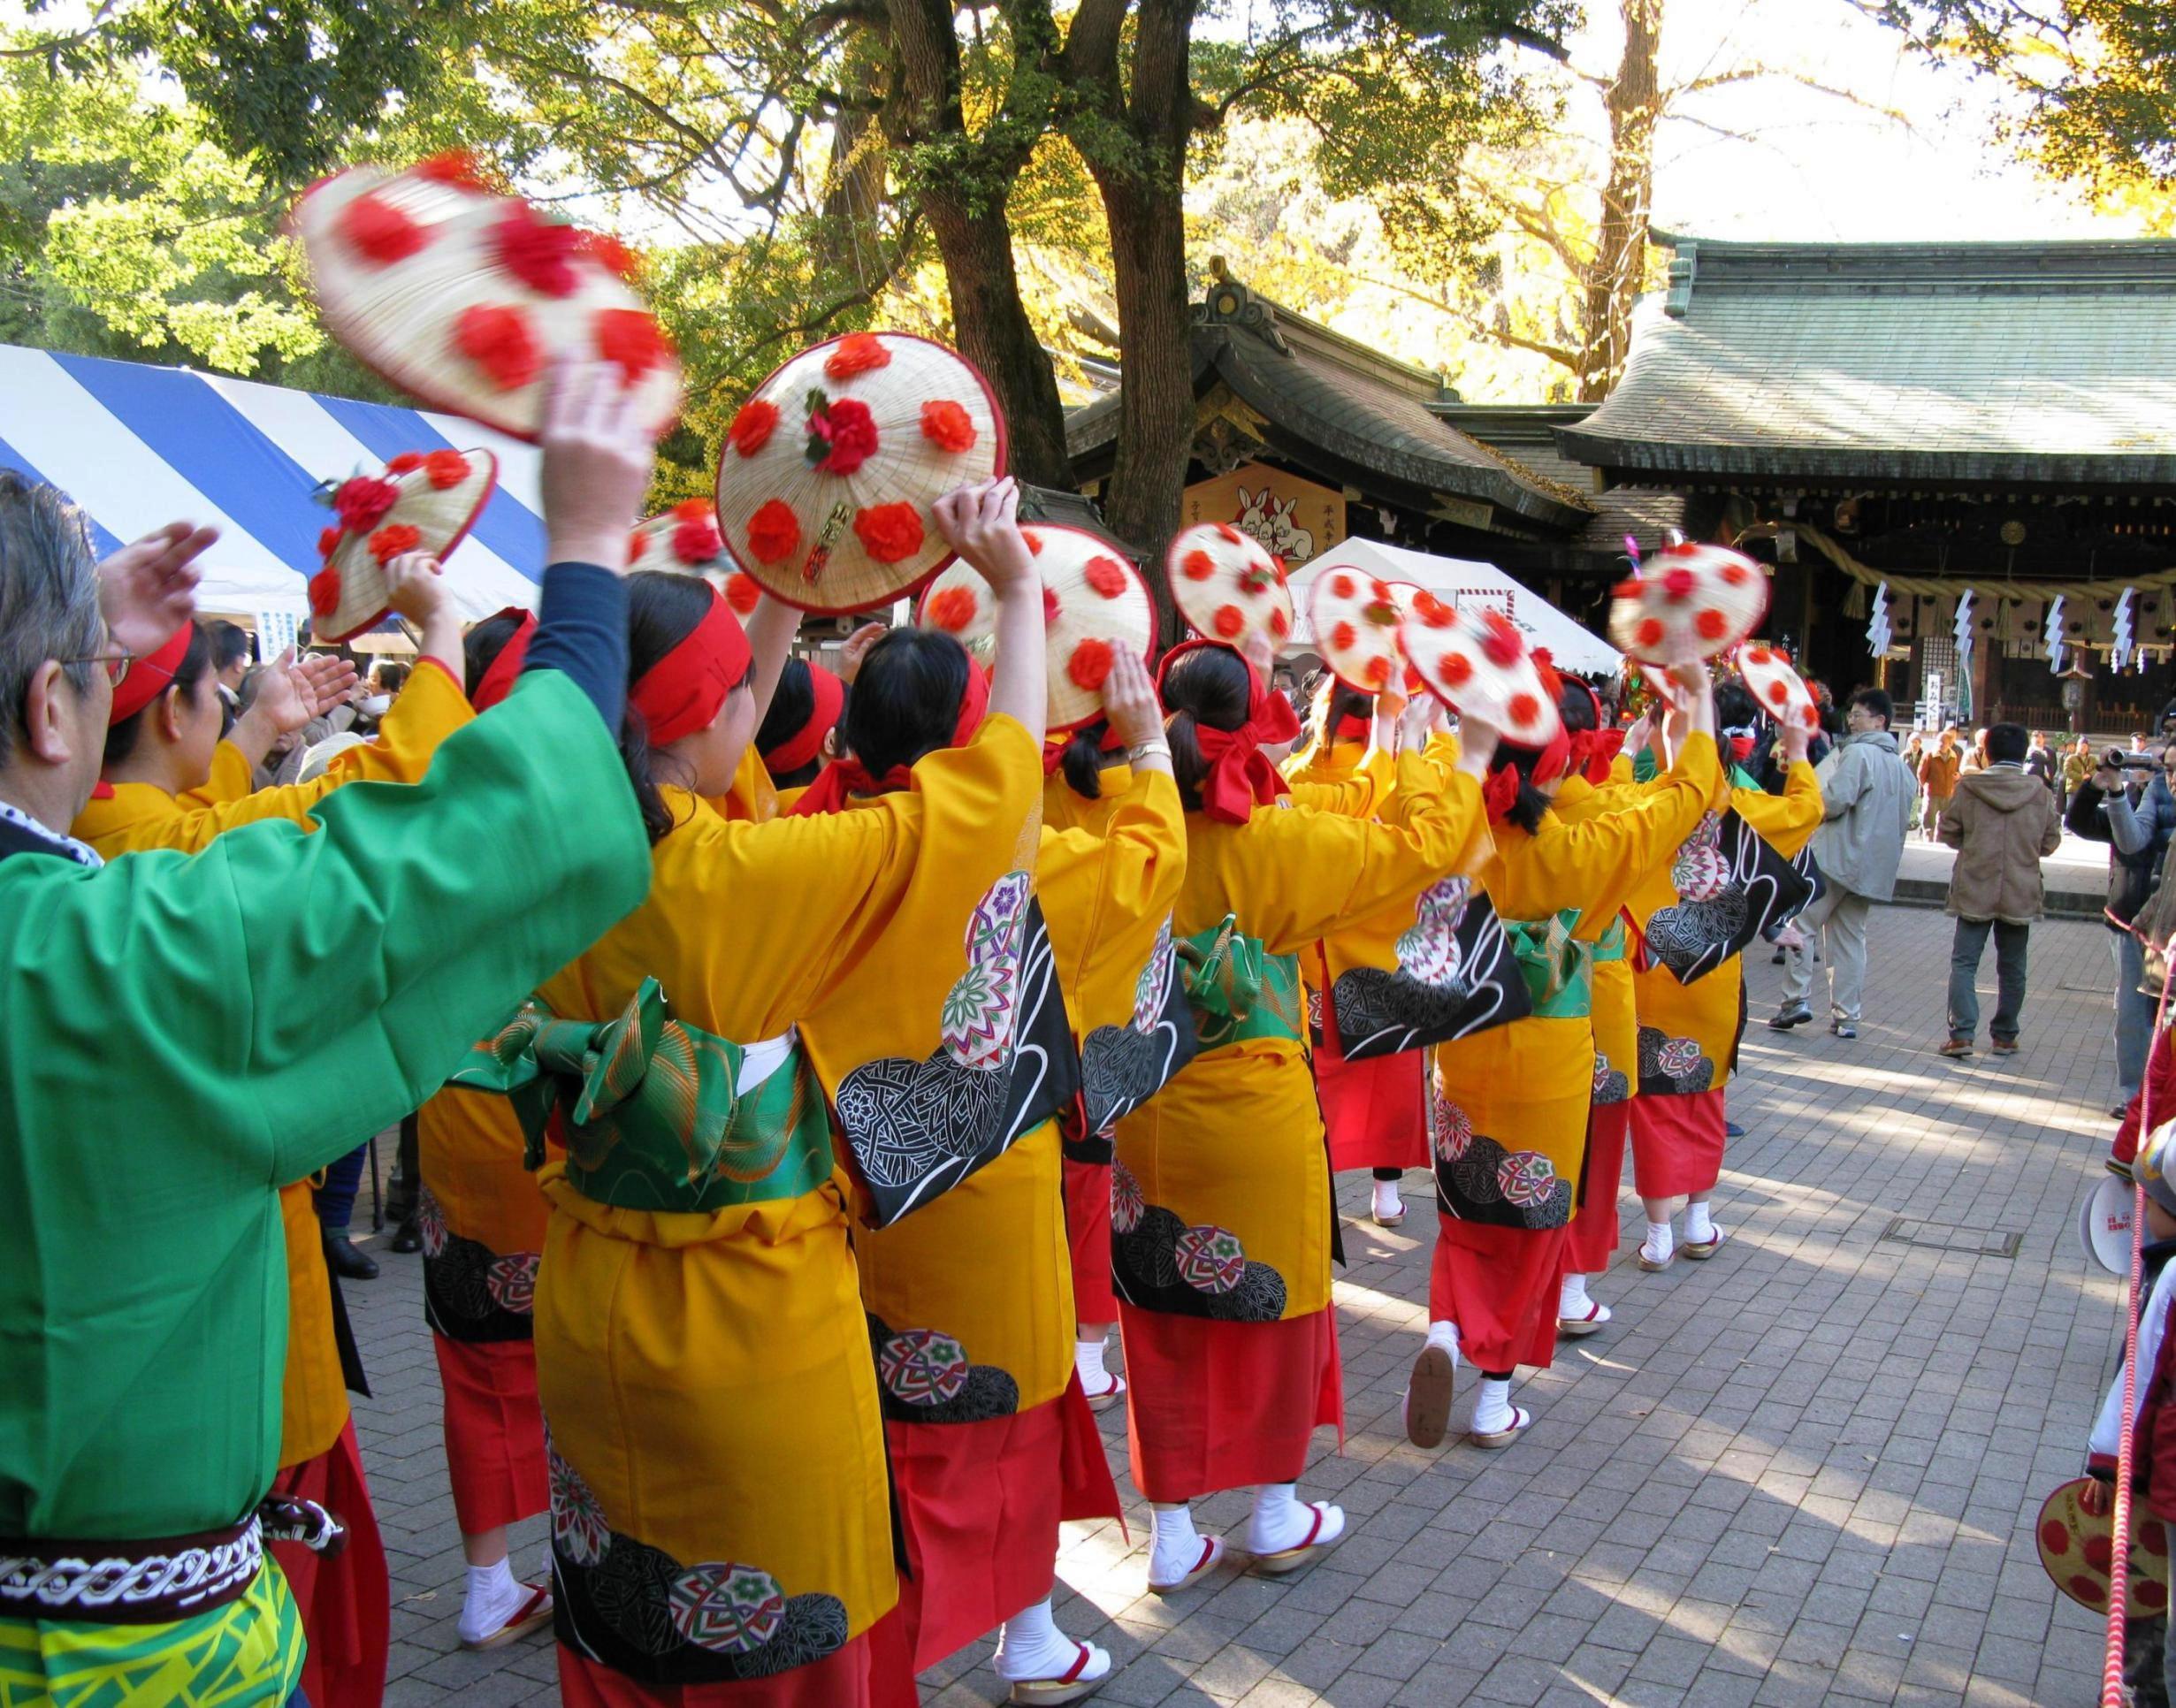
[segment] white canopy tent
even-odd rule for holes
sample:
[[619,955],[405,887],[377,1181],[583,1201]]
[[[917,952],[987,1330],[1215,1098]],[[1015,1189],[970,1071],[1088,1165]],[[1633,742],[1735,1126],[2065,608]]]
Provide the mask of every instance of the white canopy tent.
[[1286,651],[1313,651],[1314,638],[1307,614],[1311,586],[1318,576],[1341,568],[1384,580],[1418,584],[1459,610],[1498,609],[1522,630],[1531,645],[1546,648],[1558,669],[1590,675],[1614,675],[1622,667],[1622,655],[1613,647],[1527,588],[1487,563],[1436,556],[1376,541],[1354,538],[1330,548],[1290,575],[1295,606],[1295,628]]

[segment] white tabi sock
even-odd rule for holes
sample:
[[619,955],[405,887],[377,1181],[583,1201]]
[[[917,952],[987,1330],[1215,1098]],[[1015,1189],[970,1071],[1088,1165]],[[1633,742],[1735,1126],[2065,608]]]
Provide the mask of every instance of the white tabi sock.
[[1318,1526],[1313,1506],[1296,1498],[1296,1484],[1259,1485],[1248,1526],[1248,1546],[1252,1553],[1275,1552],[1303,1544],[1312,1530],[1314,1542],[1325,1544],[1342,1534],[1345,1518],[1340,1507],[1325,1504]]
[[1372,1213],[1378,1217],[1396,1216],[1403,1209],[1400,1193],[1400,1183],[1395,1180],[1378,1180],[1373,1182]]
[[1106,1340],[1101,1338],[1093,1340],[1076,1339],[1076,1368],[1083,1390],[1091,1396],[1097,1395],[1109,1386],[1109,1377],[1103,1364]]
[[1685,1232],[1687,1244],[1704,1245],[1714,1239],[1714,1230],[1710,1216],[1710,1206],[1706,1201],[1690,1202],[1685,1214]]
[[1655,1262],[1667,1262],[1672,1254],[1674,1243],[1670,1224],[1667,1222],[1659,1223],[1650,1222],[1641,1252]]
[[1585,1277],[1583,1273],[1575,1272],[1565,1275],[1561,1285],[1559,1315],[1561,1320],[1584,1320],[1591,1308]]
[[1462,1361],[1460,1338],[1456,1323],[1447,1320],[1431,1323],[1426,1338],[1427,1344],[1447,1352],[1454,1366],[1458,1366]]
[[479,1642],[503,1628],[524,1599],[527,1590],[514,1579],[508,1559],[504,1558],[487,1567],[469,1567],[463,1605],[458,1622],[459,1636],[466,1642]]
[[1200,1563],[1203,1543],[1195,1529],[1188,1503],[1151,1505],[1151,1557],[1149,1575],[1152,1582],[1171,1584],[1182,1579]]
[[1084,1646],[1090,1651],[1078,1678],[1083,1681],[1103,1676],[1110,1668],[1108,1654],[1091,1644],[1080,1644],[1066,1637],[1055,1623],[1049,1597],[1007,1620],[1000,1628],[992,1665],[998,1676],[1009,1682],[1058,1679],[1072,1668]]
[[1476,1434],[1492,1434],[1510,1428],[1516,1418],[1508,1397],[1511,1384],[1509,1378],[1485,1378],[1478,1385],[1471,1428]]

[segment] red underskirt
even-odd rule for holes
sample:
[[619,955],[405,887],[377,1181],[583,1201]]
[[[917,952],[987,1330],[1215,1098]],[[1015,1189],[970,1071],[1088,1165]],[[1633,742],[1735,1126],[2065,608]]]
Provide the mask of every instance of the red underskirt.
[[1234,1323],[1138,1309],[1120,1301],[1119,1316],[1126,1361],[1128,1435],[1133,1480],[1150,1502],[1184,1502],[1223,1489],[1295,1482],[1304,1467],[1314,1429],[1324,1425],[1343,1430],[1341,1379],[1332,1310],[1269,1323]]
[[1065,1218],[1071,1253],[1076,1323],[1109,1323],[1118,1320],[1111,1268],[1111,1165],[1077,1163],[1067,1159],[1063,1165]]
[[1119,1500],[1094,1417],[1074,1376],[1058,1399],[1016,1414],[963,1424],[919,1424],[886,1421],[886,1435],[912,1576],[902,1580],[897,1612],[872,1633],[881,1646],[895,1643],[912,1655],[912,1672],[925,1670],[1052,1593],[1060,1521],[1119,1516]]
[[879,1627],[850,1640],[841,1650],[824,1659],[764,1679],[687,1685],[647,1686],[584,1658],[561,1643],[557,1649],[561,1700],[564,1708],[871,1708],[886,1702],[914,1702],[912,1679],[905,1681],[905,1696],[881,1690],[871,1675],[876,1665],[872,1639]]
[[1462,1360],[1477,1370],[1506,1371],[1523,1364],[1547,1369],[1554,1357],[1565,1229],[1531,1231],[1454,1219],[1439,1215],[1439,1236],[1431,1269],[1430,1321],[1451,1321],[1458,1326]]
[[1726,1142],[1725,1091],[1717,1089],[1697,1093],[1637,1097],[1631,1102],[1630,1138],[1637,1191],[1644,1198],[1665,1198],[1711,1191],[1718,1183]]
[[389,1649],[389,1574],[351,1417],[332,1446],[317,1457],[282,1470],[275,1480],[274,1492],[316,1501],[338,1515],[347,1526],[348,1540],[340,1553],[327,1559],[294,1542],[266,1544],[288,1581],[309,1644],[302,1685],[313,1708],[377,1708],[384,1694]]
[[454,1510],[460,1529],[470,1536],[512,1523],[548,1509],[548,1480],[533,1341],[456,1342],[435,1332],[431,1335],[442,1384],[445,1445]]
[[1324,1052],[1314,1058],[1317,1094],[1325,1127],[1332,1168],[1335,1170],[1381,1168],[1411,1169],[1429,1166],[1423,1058],[1416,1051],[1349,1063]]
[[1590,1112],[1586,1157],[1581,1178],[1586,1201],[1576,1212],[1567,1231],[1564,1266],[1568,1272],[1593,1274],[1604,1271],[1621,1243],[1618,1200],[1633,1099],[1592,1108]]

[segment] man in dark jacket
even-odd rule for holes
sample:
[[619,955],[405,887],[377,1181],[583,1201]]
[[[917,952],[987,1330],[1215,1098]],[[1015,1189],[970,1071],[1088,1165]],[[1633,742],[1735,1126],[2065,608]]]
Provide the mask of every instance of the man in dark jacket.
[[[2114,1048],[2119,1088],[2110,1112],[2119,1117],[2138,1089],[2151,1035],[2154,1003],[2138,989],[2144,974],[2140,947],[2128,928],[2152,890],[2176,826],[2176,800],[2165,769],[2158,775],[2144,768],[2109,764],[2105,755],[2099,768],[2073,791],[2065,819],[2073,835],[2110,846],[2109,874],[2104,909],[2115,964]],[[2173,744],[2161,757],[2165,767],[2176,751]]]
[[1971,1055],[1979,1021],[1976,975],[1990,932],[1997,939],[1999,1002],[1989,1027],[1996,1055],[2016,1055],[2026,984],[2030,924],[2041,917],[2045,901],[2040,862],[2060,844],[2061,828],[2051,794],[2024,770],[2028,733],[2019,725],[2000,722],[1988,730],[1989,768],[1960,776],[1956,795],[1941,820],[1940,840],[1956,850],[1947,909],[1957,920],[1948,997],[1949,1035],[1940,1052],[1951,1057]]

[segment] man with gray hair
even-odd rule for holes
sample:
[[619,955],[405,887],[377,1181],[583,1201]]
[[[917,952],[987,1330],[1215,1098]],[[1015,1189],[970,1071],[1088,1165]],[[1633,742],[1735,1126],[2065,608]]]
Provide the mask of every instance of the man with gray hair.
[[278,1184],[304,1177],[423,1102],[477,1036],[641,900],[648,887],[648,843],[615,746],[625,689],[624,544],[648,479],[652,448],[621,400],[616,369],[586,368],[559,374],[544,441],[544,506],[551,553],[538,628],[515,693],[447,741],[420,785],[345,789],[319,805],[312,827],[270,821],[231,831],[202,854],[133,853],[107,865],[65,834],[96,783],[113,685],[189,617],[206,531],[175,523],[93,570],[82,516],[55,490],[0,469],[0,1166],[12,1229],[0,1253],[0,1697],[279,1706],[296,1689],[303,1653],[293,1599],[263,1548],[267,1533],[317,1546],[339,1541],[337,1519],[302,1501],[268,1501],[279,1451],[286,1312]]

